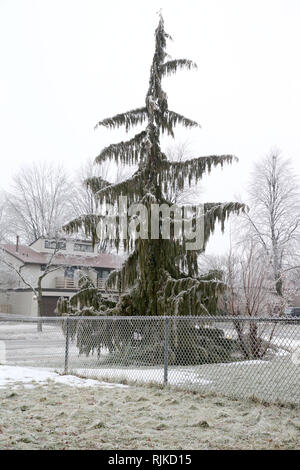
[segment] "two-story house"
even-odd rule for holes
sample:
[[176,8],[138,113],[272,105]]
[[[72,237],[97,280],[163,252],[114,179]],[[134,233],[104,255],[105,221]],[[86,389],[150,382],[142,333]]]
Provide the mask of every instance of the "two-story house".
[[[105,280],[111,271],[121,266],[121,259],[116,255],[97,252],[97,247],[93,247],[90,241],[75,239],[62,239],[58,241],[44,238],[40,238],[29,246],[14,244],[1,244],[2,252],[9,263],[19,269],[24,279],[32,286],[37,287],[38,279],[45,270],[51,258],[51,271],[42,279],[42,315],[51,316],[55,315],[54,311],[59,297],[71,297],[78,289],[78,274],[79,270],[87,272],[99,289],[104,291]],[[15,276],[15,284],[4,289],[0,293],[0,313],[37,316],[37,300],[31,288],[22,281],[20,277]]]

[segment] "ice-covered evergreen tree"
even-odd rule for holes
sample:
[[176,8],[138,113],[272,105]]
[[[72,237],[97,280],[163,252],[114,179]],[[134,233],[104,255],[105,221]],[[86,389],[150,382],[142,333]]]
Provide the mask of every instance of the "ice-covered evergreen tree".
[[[165,32],[163,19],[161,15],[155,33],[155,50],[151,67],[149,85],[144,106],[100,121],[96,127],[103,126],[110,129],[114,129],[124,126],[127,132],[135,126],[144,124],[146,128],[127,141],[110,145],[102,150],[95,160],[99,165],[108,160],[114,160],[116,164],[139,165],[131,178],[113,185],[98,177],[87,180],[87,185],[91,188],[100,204],[117,204],[119,196],[127,196],[128,204],[141,203],[150,210],[151,204],[172,204],[166,198],[172,189],[177,191],[197,183],[206,172],[210,172],[212,168],[233,162],[236,158],[231,155],[211,156],[199,157],[180,162],[168,161],[161,148],[160,139],[162,133],[174,137],[174,127],[179,124],[187,128],[198,127],[197,123],[169,109],[167,95],[161,86],[163,78],[176,72],[181,69],[191,69],[197,66],[190,60],[184,59],[170,60],[166,50],[166,43],[170,36]],[[224,286],[217,273],[211,272],[204,276],[199,276],[197,260],[199,251],[203,250],[218,221],[224,229],[225,219],[232,213],[237,213],[244,207],[239,203],[204,203],[204,243],[201,250],[187,250],[185,239],[176,239],[171,228],[170,239],[163,239],[160,233],[159,239],[151,239],[150,232],[148,239],[128,237],[122,241],[129,256],[121,269],[112,273],[108,280],[108,286],[118,283],[124,293],[115,307],[106,309],[108,314],[123,315],[194,315],[213,313],[217,294]],[[101,216],[86,214],[70,222],[64,229],[69,233],[73,233],[82,228],[97,244],[98,240],[96,228]],[[61,312],[68,312],[68,304],[60,307]],[[120,237],[113,241],[117,248],[120,243]],[[94,289],[90,289],[91,298],[95,293]],[[94,304],[90,298],[89,305]]]

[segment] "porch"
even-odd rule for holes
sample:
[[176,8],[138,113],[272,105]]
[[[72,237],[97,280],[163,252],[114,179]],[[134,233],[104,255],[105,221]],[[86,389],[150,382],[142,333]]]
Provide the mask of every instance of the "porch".
[[[58,289],[69,289],[78,290],[78,280],[62,276],[55,278],[55,288]],[[106,291],[105,290],[105,279],[101,279],[97,278],[99,279],[93,281],[95,286],[96,287],[100,290]],[[111,291],[115,291],[117,289],[108,289]]]

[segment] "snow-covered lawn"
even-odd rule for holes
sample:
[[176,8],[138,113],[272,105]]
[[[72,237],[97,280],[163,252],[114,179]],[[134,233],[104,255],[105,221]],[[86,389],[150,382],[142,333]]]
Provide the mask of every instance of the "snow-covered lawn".
[[[170,366],[168,370],[168,384],[203,393],[213,392],[231,397],[240,398],[256,397],[267,401],[300,404],[300,365],[293,364],[290,356],[283,356],[271,361],[262,361],[258,360],[229,363],[205,364],[194,366]],[[83,377],[94,378],[101,380],[125,381],[140,383],[153,383],[162,384],[164,377],[163,367],[123,367],[116,365],[105,366],[101,365],[96,368],[92,366],[83,368],[74,368],[72,372]]]
[[[159,367],[124,367],[113,366],[109,367],[102,367],[91,369],[87,369],[79,368],[73,369],[73,372],[79,376],[100,378],[103,377],[107,380],[112,379],[116,380],[143,383],[150,383],[163,384],[164,380],[164,372],[163,367],[157,368]],[[192,383],[196,385],[206,385],[211,383],[211,381],[199,376],[196,370],[191,368],[178,368],[175,373],[171,370],[168,376],[168,385],[176,385]]]
[[169,388],[161,389],[151,386],[122,386],[114,384],[104,384],[98,381],[67,376],[61,376],[45,369],[0,366],[0,449],[176,449],[298,449],[300,441],[300,431],[299,408],[265,405],[249,400],[234,400]]
[[32,388],[39,384],[46,384],[50,382],[58,383],[78,387],[99,387],[99,386],[107,388],[118,387],[126,387],[125,385],[113,383],[111,384],[107,382],[100,382],[97,380],[80,378],[73,375],[61,375],[56,372],[45,369],[29,367],[11,366],[2,365],[0,368],[0,389],[9,388],[10,390],[14,390],[22,385],[26,388]]

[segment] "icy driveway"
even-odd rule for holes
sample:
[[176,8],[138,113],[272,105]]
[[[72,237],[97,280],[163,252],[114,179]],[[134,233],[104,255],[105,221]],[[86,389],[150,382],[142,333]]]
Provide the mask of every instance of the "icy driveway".
[[51,381],[62,384],[78,387],[98,387],[113,388],[117,387],[126,388],[126,385],[109,383],[91,379],[84,379],[70,375],[60,375],[57,373],[49,370],[30,367],[8,366],[2,365],[4,366],[0,366],[0,388],[8,388],[13,389],[18,386],[22,385],[28,388],[31,388],[38,384],[47,384]]

